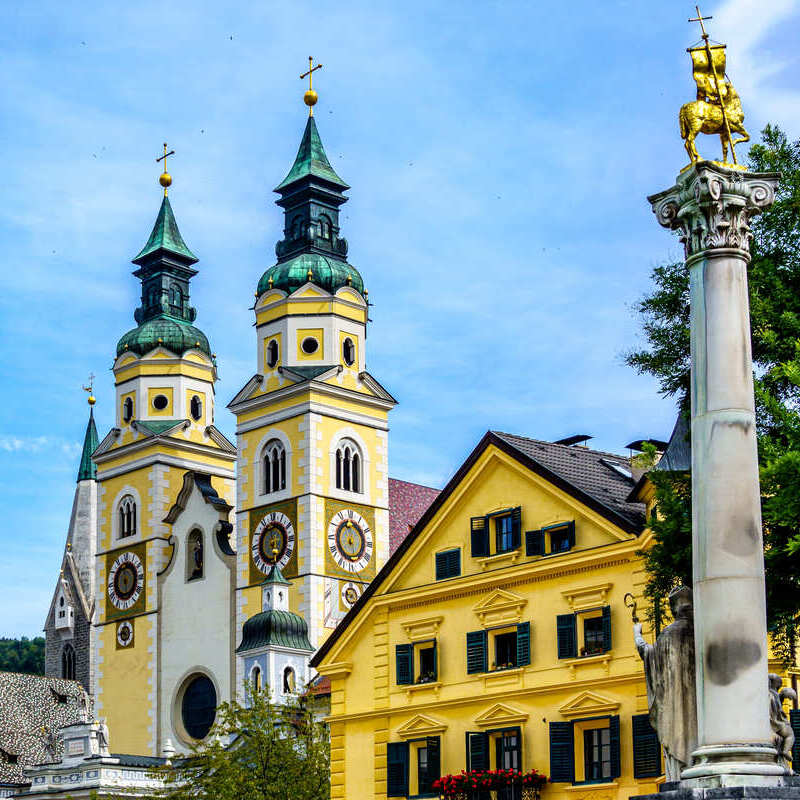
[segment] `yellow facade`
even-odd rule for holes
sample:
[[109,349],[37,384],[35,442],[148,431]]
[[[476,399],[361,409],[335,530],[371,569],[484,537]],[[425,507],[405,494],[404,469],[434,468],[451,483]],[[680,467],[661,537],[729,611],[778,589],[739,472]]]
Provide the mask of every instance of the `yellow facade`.
[[[331,294],[310,282],[290,294],[270,288],[255,302],[258,372],[229,405],[237,420],[237,549],[238,567],[237,629],[262,610],[260,585],[272,561],[264,543],[270,535],[281,551],[278,557],[283,575],[292,580],[291,609],[308,621],[310,641],[318,646],[336,626],[388,557],[388,413],[396,401],[364,371],[364,347],[368,310],[362,296],[346,286]],[[365,524],[368,537],[363,558],[339,566],[330,551],[329,532],[333,517],[343,509]],[[342,457],[358,459],[345,487]],[[283,515],[265,531],[264,523],[275,512]]]
[[[126,352],[115,363],[117,398],[117,424],[105,438],[93,456],[98,467],[97,584],[99,588],[96,618],[98,629],[96,658],[98,665],[95,692],[96,707],[114,732],[114,747],[118,752],[158,754],[165,732],[158,730],[162,697],[159,648],[165,629],[160,595],[161,575],[173,558],[176,543],[172,537],[172,526],[164,520],[181,490],[188,470],[210,475],[213,489],[232,506],[235,500],[235,449],[212,426],[216,368],[206,354],[190,351],[180,358],[160,347],[140,358]],[[120,586],[120,559],[129,559],[140,585]],[[192,398],[200,399],[197,416],[192,414]],[[130,503],[131,518],[123,518]],[[156,397],[166,398],[162,409]]]
[[[489,433],[378,577],[354,611],[311,661],[331,682],[331,762],[333,799],[426,796],[432,778],[478,767],[535,769],[556,779],[544,788],[545,798],[621,798],[655,791],[662,780],[660,752],[647,718],[647,701],[642,664],[633,642],[631,615],[623,599],[630,592],[643,608],[644,573],[639,551],[649,543],[641,521],[613,514],[614,502],[600,505],[577,488],[538,468],[496,436]],[[519,536],[505,552],[494,524],[503,516],[513,516],[519,508]],[[489,555],[473,555],[473,528],[489,515],[491,531]],[[605,470],[602,457],[624,470],[624,459],[597,453],[595,469]],[[439,770],[428,774],[419,751],[424,749],[428,764],[438,751]],[[564,547],[563,531],[572,531],[573,540]],[[590,457],[583,447],[574,456]]]

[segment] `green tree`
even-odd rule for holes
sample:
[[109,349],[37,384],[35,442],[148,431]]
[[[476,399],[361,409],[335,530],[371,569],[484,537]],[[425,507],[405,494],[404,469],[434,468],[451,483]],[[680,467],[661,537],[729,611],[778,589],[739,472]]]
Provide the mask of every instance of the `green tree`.
[[45,647],[45,641],[43,637],[36,637],[31,640],[24,636],[18,639],[10,638],[0,638],[0,671],[19,672],[40,675],[44,675]]
[[[749,166],[752,170],[781,172],[781,178],[774,205],[753,220],[749,284],[753,358],[756,378],[756,410],[762,488],[768,620],[775,642],[787,658],[794,638],[795,620],[800,612],[800,402],[800,170],[800,141],[791,143],[778,127],[769,125],[762,131],[762,141],[750,148]],[[662,394],[676,398],[682,413],[687,413],[689,386],[689,276],[682,262],[657,266],[652,273],[654,288],[635,305],[640,317],[647,346],[626,354],[626,362],[637,371],[657,377]],[[661,597],[672,580],[691,576],[691,498],[687,476],[654,473],[657,516],[650,521],[654,534],[654,548],[646,557],[648,576],[646,592],[652,598]]]
[[248,693],[248,702],[243,705],[235,701],[221,705],[218,710],[217,722],[207,738],[193,749],[189,757],[179,760],[161,771],[166,786],[159,796],[171,800],[321,800],[327,800],[330,795],[329,773],[330,761],[328,729],[319,719],[320,711],[312,698],[293,699],[285,705],[276,705],[270,702],[267,690]]

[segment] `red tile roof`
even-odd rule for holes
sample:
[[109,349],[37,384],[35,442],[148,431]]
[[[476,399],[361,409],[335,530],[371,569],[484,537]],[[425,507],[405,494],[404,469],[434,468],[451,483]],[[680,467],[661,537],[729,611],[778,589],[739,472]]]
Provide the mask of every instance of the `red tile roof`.
[[435,499],[440,494],[440,490],[392,478],[389,478],[389,524],[390,554],[394,552]]

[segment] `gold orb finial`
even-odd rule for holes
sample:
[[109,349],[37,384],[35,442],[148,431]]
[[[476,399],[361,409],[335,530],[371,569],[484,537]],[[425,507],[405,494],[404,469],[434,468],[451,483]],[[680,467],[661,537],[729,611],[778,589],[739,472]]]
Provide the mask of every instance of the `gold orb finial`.
[[90,394],[87,399],[88,405],[93,406],[96,402],[96,398],[92,395]]
[[157,163],[163,160],[164,164],[164,168],[162,173],[159,178],[159,182],[164,190],[164,195],[166,198],[168,188],[172,183],[172,178],[167,169],[167,160],[168,156],[175,154],[175,150],[167,151],[168,144],[163,142],[164,154],[155,160]]
[[309,82],[309,86],[303,97],[304,102],[309,108],[309,116],[313,116],[313,106],[318,102],[318,95],[313,89],[312,80],[313,72],[322,68],[322,64],[313,65],[313,57],[309,55],[309,69],[300,76],[301,80],[308,77]]
[[90,406],[94,406],[96,399],[93,394],[93,384],[95,377],[94,373],[90,373],[88,380],[87,385],[82,385],[82,389],[88,393],[87,401]]

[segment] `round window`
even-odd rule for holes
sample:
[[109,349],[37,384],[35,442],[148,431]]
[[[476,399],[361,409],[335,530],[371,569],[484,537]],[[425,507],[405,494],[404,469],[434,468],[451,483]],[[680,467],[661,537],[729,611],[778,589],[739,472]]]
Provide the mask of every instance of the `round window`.
[[184,729],[188,735],[195,739],[202,739],[208,734],[215,720],[217,699],[216,692],[212,681],[206,675],[196,675],[190,679],[183,693],[181,704],[181,715]]
[[277,341],[273,339],[269,343],[267,347],[267,364],[269,368],[274,368],[278,361],[278,345]]
[[318,348],[319,344],[316,338],[310,337],[306,337],[301,344],[302,349],[305,354],[310,355],[316,352]]
[[348,336],[343,343],[343,358],[347,366],[352,366],[355,361],[355,346],[352,340]]
[[168,399],[165,395],[159,394],[154,397],[152,401],[153,406],[156,410],[161,411],[167,408],[168,404]]
[[200,420],[202,416],[202,402],[199,396],[196,395],[191,398],[190,405],[190,413],[193,419],[196,421]]

